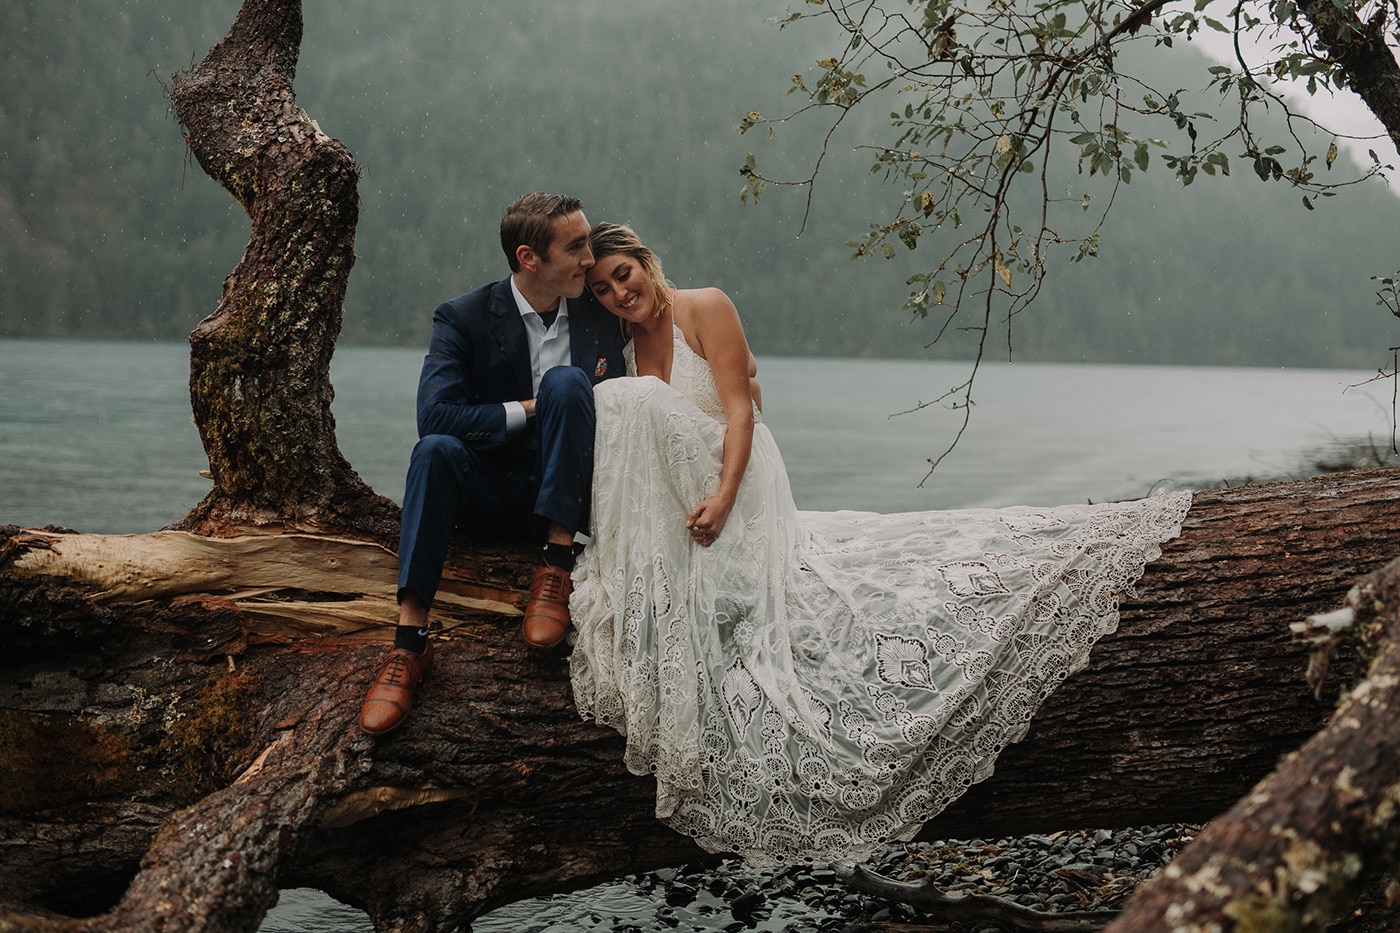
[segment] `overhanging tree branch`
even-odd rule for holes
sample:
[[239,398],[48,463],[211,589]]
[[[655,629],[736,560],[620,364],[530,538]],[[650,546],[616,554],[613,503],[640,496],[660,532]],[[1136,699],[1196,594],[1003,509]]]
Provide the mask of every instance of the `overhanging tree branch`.
[[[1124,50],[1135,41],[1167,46],[1204,28],[1229,31],[1207,3],[1183,4],[1165,0],[1053,0],[1043,3],[968,4],[954,0],[908,4],[911,16],[899,11],[906,0],[826,0],[823,13],[792,13],[782,25],[824,18],[838,25],[842,51],[818,61],[817,80],[810,85],[799,73],[791,89],[807,96],[807,104],[782,117],[766,118],[752,110],[739,127],[741,133],[766,125],[771,135],[798,116],[836,107],[805,185],[808,208],[836,131],[855,109],[894,104],[888,141],[861,144],[874,153],[874,169],[900,185],[893,210],[852,245],[856,256],[896,256],[900,249],[934,248],[938,258],[906,280],[912,291],[901,309],[917,317],[942,316],[934,344],[951,331],[976,332],[969,380],[938,400],[964,412],[952,441],[929,463],[934,466],[956,446],[964,431],[979,364],[990,346],[985,335],[994,324],[1006,328],[1006,354],[1013,353],[1012,324],[1039,296],[1050,256],[1058,247],[1076,247],[1072,261],[1096,256],[1104,222],[1123,185],[1150,166],[1153,149],[1165,150],[1157,158],[1186,185],[1200,175],[1230,174],[1229,142],[1242,142],[1244,158],[1264,181],[1283,180],[1305,192],[1302,203],[1354,181],[1323,182],[1312,169],[1316,159],[1293,126],[1296,115],[1285,106],[1294,154],[1257,137],[1252,128],[1256,108],[1283,103],[1266,82],[1306,75],[1311,89],[1341,84],[1378,89],[1365,99],[1373,110],[1392,105],[1400,116],[1400,79],[1375,17],[1364,25],[1346,4],[1328,16],[1345,21],[1303,36],[1305,49],[1286,53],[1268,69],[1212,67],[1209,83],[1239,112],[1208,139],[1200,131],[1211,115],[1184,109],[1184,90],[1157,90],[1120,68]],[[744,168],[747,195],[784,182],[764,174],[751,153]],[[1087,211],[1100,178],[1108,192],[1088,229],[1072,221],[1076,208]],[[1307,31],[1291,0],[1271,5],[1280,23]],[[1161,123],[1186,140],[1172,145],[1142,131],[1146,120]],[[956,233],[977,211],[988,214],[972,235]],[[1039,200],[1021,183],[1023,174],[1039,176]],[[1235,4],[1230,11],[1251,29],[1260,24]],[[884,67],[891,73],[869,87],[865,72]],[[1330,169],[1338,151],[1333,140],[1325,158]]]

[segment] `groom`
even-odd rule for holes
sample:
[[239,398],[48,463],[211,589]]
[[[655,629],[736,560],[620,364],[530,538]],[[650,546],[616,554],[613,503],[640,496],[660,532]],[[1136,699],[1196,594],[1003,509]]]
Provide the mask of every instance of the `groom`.
[[433,657],[428,620],[454,524],[489,533],[510,533],[528,526],[544,540],[543,563],[535,573],[522,626],[524,640],[542,649],[557,645],[567,634],[575,533],[585,528],[590,501],[594,435],[593,384],[625,372],[619,322],[584,294],[584,274],[594,264],[588,241],[590,227],[576,198],[532,192],[507,207],[499,232],[512,275],[439,305],[419,385],[417,405],[418,441],[411,455],[404,497],[399,551],[398,618],[392,651],[378,672],[361,709],[362,731],[377,736],[397,728],[410,713],[417,687],[430,670]]

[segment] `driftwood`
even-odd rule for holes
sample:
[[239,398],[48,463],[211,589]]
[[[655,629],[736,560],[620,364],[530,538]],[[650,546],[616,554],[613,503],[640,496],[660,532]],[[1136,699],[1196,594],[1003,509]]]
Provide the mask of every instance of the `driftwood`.
[[[512,900],[707,856],[652,818],[653,784],[622,769],[620,737],[580,721],[573,711],[563,656],[527,650],[513,632],[532,558],[507,544],[456,549],[438,609],[440,659],[407,726],[377,743],[355,729],[357,709],[391,626],[396,508],[363,485],[335,448],[328,369],[353,252],[357,173],[348,152],[296,107],[292,87],[302,23],[296,0],[247,0],[228,36],[175,84],[171,102],[199,164],[245,205],[254,229],[217,309],[192,335],[191,404],[209,459],[215,489],[173,532],[120,538],[3,528],[0,532],[0,896],[0,930],[254,930],[281,886],[312,886],[367,910],[380,930],[445,930]],[[1393,857],[1395,733],[1383,713],[1394,682],[1395,570],[1380,573],[1351,599],[1360,627],[1332,661],[1332,686],[1318,699],[1307,679],[1309,647],[1290,638],[1290,625],[1341,606],[1354,581],[1400,553],[1400,532],[1387,517],[1400,489],[1400,472],[1376,471],[1200,494],[1183,530],[1124,603],[1121,626],[1041,710],[1027,739],[1004,752],[995,773],[925,828],[946,837],[1211,819],[1236,804],[1120,922],[1126,928],[1316,926]],[[1369,677],[1334,718],[1338,690],[1369,664]],[[1309,742],[1253,793],[1249,789],[1301,743]]]
[[886,878],[858,864],[838,866],[837,875],[852,888],[890,900],[908,904],[942,921],[989,921],[1036,933],[1097,933],[1104,925],[1118,916],[1118,911],[1109,909],[1089,910],[1039,911],[1000,897],[976,894],[947,895],[930,880],[905,882]]
[[[387,640],[393,557],[377,543],[287,534],[212,540],[181,533],[113,538],[10,529],[3,545],[0,615],[11,650],[0,672],[7,774],[0,848],[0,897],[18,918],[40,908],[89,917],[102,929],[253,929],[281,886],[312,886],[367,909],[381,929],[448,929],[503,903],[705,856],[651,817],[653,783],[622,770],[620,737],[577,720],[561,654],[528,651],[514,633],[531,561],[510,547],[464,549],[448,575],[439,665],[403,732],[375,743],[353,726],[364,688]],[[1400,531],[1379,516],[1400,487],[1400,471],[1375,471],[1200,493],[1180,537],[1149,567],[1119,626],[1094,652],[1090,666],[1049,699],[1026,740],[1003,753],[995,774],[926,827],[929,836],[956,837],[1214,818],[1328,720],[1337,691],[1318,701],[1307,682],[1308,648],[1292,639],[1289,623],[1341,605],[1351,581],[1400,549]],[[1364,846],[1352,864],[1357,878],[1384,869],[1386,852]],[[1336,677],[1356,670],[1354,653],[1344,650],[1332,665]],[[1368,731],[1368,755],[1389,733]]]

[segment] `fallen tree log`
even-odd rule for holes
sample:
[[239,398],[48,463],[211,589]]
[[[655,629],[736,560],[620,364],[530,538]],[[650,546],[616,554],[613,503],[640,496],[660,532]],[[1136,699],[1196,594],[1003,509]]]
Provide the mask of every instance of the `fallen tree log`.
[[[620,736],[579,721],[571,702],[564,656],[527,650],[514,634],[531,556],[505,545],[456,551],[443,604],[440,661],[404,730],[375,743],[353,726],[364,688],[387,641],[392,555],[373,542],[301,534],[209,540],[179,533],[117,538],[9,529],[0,546],[0,630],[12,647],[0,669],[0,742],[6,750],[0,787],[0,921],[32,926],[45,910],[83,918],[92,929],[254,929],[282,886],[312,886],[369,911],[379,929],[449,929],[503,903],[705,856],[652,818],[653,784],[622,769]],[[943,838],[1213,818],[1328,720],[1337,691],[1318,701],[1306,681],[1307,649],[1290,637],[1290,622],[1339,606],[1353,580],[1400,550],[1400,531],[1382,517],[1400,487],[1400,471],[1373,471],[1199,493],[1182,533],[1148,569],[1115,634],[1101,641],[1087,668],[1050,697],[1025,741],[1002,754],[996,773],[925,828]],[[1357,669],[1353,652],[1333,664],[1339,679]]]

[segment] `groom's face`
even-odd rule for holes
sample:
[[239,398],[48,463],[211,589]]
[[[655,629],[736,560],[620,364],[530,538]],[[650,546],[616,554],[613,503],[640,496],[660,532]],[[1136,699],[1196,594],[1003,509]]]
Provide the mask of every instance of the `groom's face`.
[[594,263],[589,244],[590,225],[582,211],[576,211],[553,220],[553,236],[548,251],[548,257],[539,260],[536,270],[540,285],[556,295],[569,298],[577,298],[585,288],[585,274]]

